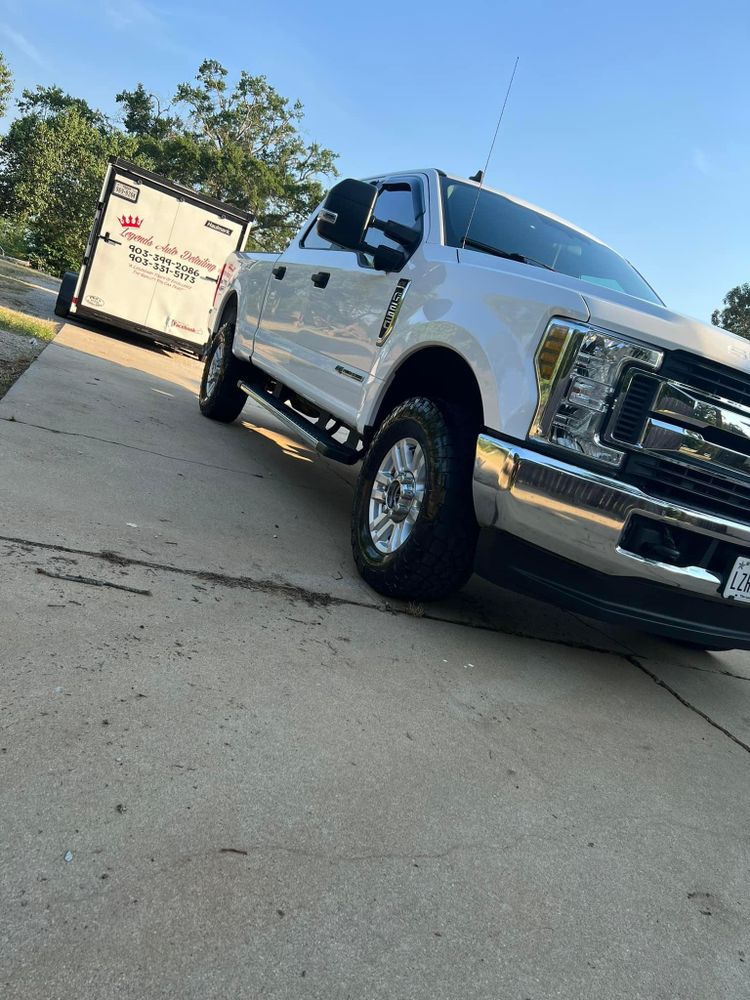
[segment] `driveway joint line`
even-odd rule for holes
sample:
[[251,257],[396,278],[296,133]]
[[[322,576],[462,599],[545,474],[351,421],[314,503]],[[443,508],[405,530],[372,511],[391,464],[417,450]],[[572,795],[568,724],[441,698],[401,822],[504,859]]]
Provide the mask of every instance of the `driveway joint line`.
[[264,474],[250,472],[246,470],[229,468],[188,458],[177,457],[138,446],[79,432],[68,431],[49,427],[20,419],[14,416],[0,418],[3,422],[14,423],[60,435],[81,438],[140,452],[180,463],[189,464],[226,472],[248,476],[261,479],[266,478]]
[[[238,588],[290,597],[318,607],[336,607],[345,606],[356,607],[413,619],[414,615],[407,610],[394,607],[386,603],[382,604],[327,594],[279,581],[218,573],[207,570],[201,570],[127,556],[111,550],[89,550],[70,547],[55,543],[35,541],[14,536],[0,535],[0,542],[98,559],[117,565],[128,565],[182,575],[232,588]],[[482,631],[574,649],[620,657],[624,655],[618,651],[574,641],[540,636],[518,630],[504,629],[495,626],[424,613],[419,619]]]
[[[350,606],[411,618],[415,617],[406,610],[316,592],[292,584],[269,580],[256,580],[245,576],[241,577],[187,568],[124,556],[109,550],[94,551],[74,548],[52,543],[38,542],[17,537],[0,535],[0,542],[4,542],[99,559],[118,565],[136,566],[196,578],[231,588],[236,587],[300,600],[311,606],[326,607]],[[750,746],[688,700],[644,664],[636,655],[575,642],[536,636],[518,631],[503,630],[496,627],[424,614],[423,619],[498,634],[614,656],[622,659],[643,673],[683,705],[746,752],[750,754]]]

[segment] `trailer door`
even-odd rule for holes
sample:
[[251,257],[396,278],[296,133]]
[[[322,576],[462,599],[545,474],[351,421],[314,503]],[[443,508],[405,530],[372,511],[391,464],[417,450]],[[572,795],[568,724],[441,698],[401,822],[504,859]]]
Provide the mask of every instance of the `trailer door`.
[[178,199],[168,241],[152,255],[152,270],[156,278],[145,325],[156,331],[162,331],[170,336],[200,344],[207,340],[207,321],[220,273],[227,256],[239,246],[243,233],[244,223],[226,216],[206,205]]
[[114,173],[97,236],[91,251],[91,257],[80,294],[79,305],[134,325],[145,328],[156,284],[155,257],[160,252],[155,249],[167,240],[173,228],[180,203],[175,196],[143,183],[134,184],[130,178],[119,177]]

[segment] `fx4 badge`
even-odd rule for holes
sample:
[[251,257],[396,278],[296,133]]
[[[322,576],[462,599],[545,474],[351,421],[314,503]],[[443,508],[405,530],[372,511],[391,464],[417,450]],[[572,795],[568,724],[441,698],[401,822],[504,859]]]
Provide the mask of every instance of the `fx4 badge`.
[[399,280],[393,293],[383,321],[377,341],[377,346],[381,346],[387,339],[394,327],[407,291],[410,284],[410,279],[399,279]]

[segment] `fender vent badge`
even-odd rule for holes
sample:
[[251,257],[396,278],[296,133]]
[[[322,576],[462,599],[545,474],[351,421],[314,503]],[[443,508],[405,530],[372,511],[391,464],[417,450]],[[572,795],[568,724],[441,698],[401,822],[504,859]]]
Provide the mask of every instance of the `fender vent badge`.
[[397,319],[406,293],[410,284],[410,279],[402,278],[398,282],[392,296],[383,321],[377,341],[377,346],[381,346],[386,340],[394,328]]
[[336,372],[344,376],[359,382],[364,382],[364,376],[341,365],[337,365],[335,368]]

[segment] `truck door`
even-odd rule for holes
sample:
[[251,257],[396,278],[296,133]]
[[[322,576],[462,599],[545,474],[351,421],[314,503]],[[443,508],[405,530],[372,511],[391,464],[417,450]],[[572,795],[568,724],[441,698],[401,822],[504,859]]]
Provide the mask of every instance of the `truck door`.
[[[295,241],[279,259],[274,270],[255,343],[255,356],[259,363],[300,392],[348,423],[353,423],[362,401],[364,389],[379,349],[378,340],[391,302],[399,295],[414,266],[411,260],[400,273],[385,273],[373,270],[371,257],[335,247],[318,237],[314,221],[299,241]],[[376,201],[375,217],[421,228],[423,196],[419,179],[385,182]],[[366,237],[370,245],[386,244],[397,246],[374,229]]]

